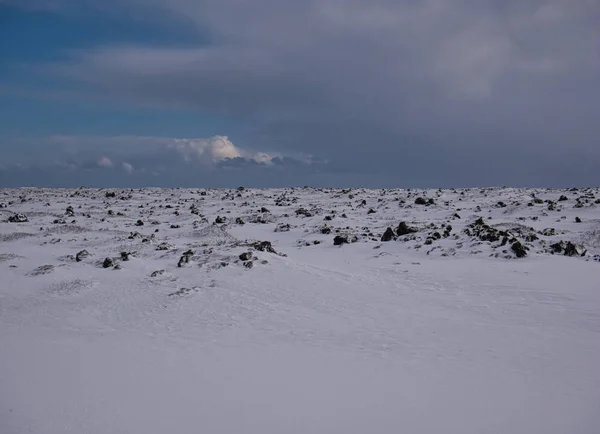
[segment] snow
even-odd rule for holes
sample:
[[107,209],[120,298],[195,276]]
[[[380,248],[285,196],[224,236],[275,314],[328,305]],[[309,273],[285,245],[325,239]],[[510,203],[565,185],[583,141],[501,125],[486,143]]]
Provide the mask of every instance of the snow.
[[[493,189],[447,190],[331,190],[327,189],[235,190],[174,189],[104,190],[0,189],[0,306],[0,434],[129,433],[387,433],[392,432],[462,434],[503,433],[598,433],[600,429],[600,264],[599,190]],[[481,216],[491,228],[506,230],[512,242],[484,241],[465,232]],[[419,231],[389,242],[379,241],[386,227],[396,228],[401,220]],[[549,247],[559,241],[577,245],[577,256],[565,256]],[[529,249],[525,258],[517,258],[511,248],[513,237]],[[424,244],[434,231],[443,234],[447,224],[453,226],[449,235]],[[333,236],[341,234],[357,241],[334,247]],[[270,241],[276,253],[255,249],[256,241]],[[237,257],[244,251],[253,253],[251,269]],[[433,205],[414,205],[415,197],[434,198]],[[102,267],[105,257],[113,258],[120,269]],[[27,216],[27,222],[7,222],[16,212]],[[177,267],[180,257],[190,248],[189,262]],[[85,248],[90,255],[77,262],[74,255]],[[290,224],[290,231],[274,231],[280,224]],[[120,259],[120,252],[131,252],[128,262]],[[541,235],[545,228],[555,228],[554,235]],[[554,201],[531,204],[533,198]],[[301,207],[311,216],[295,213]],[[64,214],[71,205],[75,216]],[[320,233],[326,224],[332,233]],[[218,215],[226,222],[213,224]],[[168,250],[156,250],[164,242]]]

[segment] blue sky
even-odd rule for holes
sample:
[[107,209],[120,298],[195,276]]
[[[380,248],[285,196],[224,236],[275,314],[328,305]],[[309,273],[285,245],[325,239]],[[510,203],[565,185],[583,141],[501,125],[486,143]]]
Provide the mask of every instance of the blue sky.
[[0,0],[0,155],[0,187],[27,185],[53,186],[104,185],[145,186],[321,185],[383,187],[439,187],[497,185],[571,186],[600,184],[600,105],[600,5],[586,0],[420,0],[341,0],[286,2],[271,0],[146,0]]

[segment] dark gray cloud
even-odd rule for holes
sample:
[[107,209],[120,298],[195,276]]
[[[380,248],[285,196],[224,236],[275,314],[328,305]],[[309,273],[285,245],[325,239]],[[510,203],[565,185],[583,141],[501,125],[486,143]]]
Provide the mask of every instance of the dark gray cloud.
[[251,146],[316,155],[331,162],[330,169],[373,177],[383,184],[406,178],[399,170],[427,184],[438,180],[442,184],[517,184],[537,182],[600,184],[600,174],[572,168],[600,161],[600,122],[600,3],[594,0],[313,0],[290,2],[271,0],[126,0],[127,10],[195,26],[198,32],[210,35],[211,44],[187,48],[140,46],[110,46],[72,53],[70,62],[48,66],[48,70],[126,102],[191,109],[229,115],[257,125],[247,141]]

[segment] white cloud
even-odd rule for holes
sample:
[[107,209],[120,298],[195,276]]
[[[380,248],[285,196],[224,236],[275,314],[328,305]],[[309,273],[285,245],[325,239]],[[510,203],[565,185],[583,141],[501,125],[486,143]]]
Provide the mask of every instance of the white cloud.
[[112,160],[105,156],[103,156],[99,159],[98,159],[97,163],[99,167],[108,168],[110,168],[114,166],[114,164],[112,161]]
[[226,160],[239,158],[262,164],[271,165],[274,158],[281,158],[285,156],[309,164],[312,156],[299,154],[287,155],[277,152],[254,151],[234,145],[228,137],[219,135],[208,138],[182,138],[147,136],[71,136],[63,135],[44,138],[20,138],[15,140],[25,145],[29,143],[45,143],[52,144],[55,149],[61,149],[62,153],[81,163],[92,160],[97,167],[106,168],[119,167],[126,172],[130,173],[136,170],[143,170],[146,162],[168,164],[178,161],[182,161],[192,164],[199,164],[205,167],[213,167]]
[[242,158],[249,160],[253,160],[260,163],[269,163],[276,155],[260,152],[254,153],[237,147],[225,136],[216,136],[206,139],[199,138],[195,139],[174,139],[166,145],[170,149],[175,150],[185,161],[198,161],[207,164],[214,164],[227,159]]

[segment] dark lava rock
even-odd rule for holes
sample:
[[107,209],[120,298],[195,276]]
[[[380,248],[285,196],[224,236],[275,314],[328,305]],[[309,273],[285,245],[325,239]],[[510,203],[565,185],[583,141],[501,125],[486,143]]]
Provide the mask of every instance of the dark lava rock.
[[240,225],[244,225],[245,223],[243,219],[239,217],[238,216],[235,220],[235,223]]
[[129,261],[129,256],[132,255],[128,252],[124,251],[120,253],[121,260],[124,261]]
[[136,220],[138,221],[134,224],[137,226],[143,226],[144,224],[145,223],[141,220]]
[[68,206],[65,213],[66,215],[71,217],[75,215],[75,214],[74,210],[72,206]]
[[526,247],[525,247],[518,241],[517,241],[512,244],[511,249],[515,254],[518,258],[522,258],[526,256],[527,256],[527,252]]
[[15,223],[21,223],[28,222],[28,220],[27,216],[23,214],[18,213],[13,215],[8,218],[8,222]]
[[414,202],[417,205],[427,205],[427,203],[426,199],[421,197],[417,197]]
[[84,259],[90,256],[89,252],[86,250],[82,250],[78,252],[75,257],[76,262],[80,262]]
[[177,265],[178,267],[182,267],[186,264],[190,262],[191,257],[193,256],[194,252],[190,249],[183,253],[179,260]]
[[306,217],[311,217],[312,215],[309,211],[304,208],[300,208],[296,210],[295,213],[297,216],[302,215],[303,215]]
[[416,228],[409,227],[406,223],[407,222],[400,222],[397,228],[396,229],[396,235],[399,236],[408,235],[406,234],[414,233],[418,231]]
[[277,232],[286,232],[290,231],[291,227],[289,224],[285,224],[281,223],[277,225],[274,231]]
[[215,220],[215,223],[220,224],[224,223],[225,222],[225,218],[221,217],[222,216],[217,216]]
[[323,226],[325,227],[321,228],[321,234],[330,234],[331,232],[331,228],[327,226]]
[[252,257],[252,253],[250,252],[245,252],[239,255],[239,259],[243,261],[249,261]]
[[339,235],[335,237],[334,236],[333,244],[337,246],[344,244],[348,244],[349,243],[348,238],[346,235]]
[[372,208],[371,207],[367,213],[368,214],[373,214],[377,212]]
[[260,241],[262,242],[257,242],[253,244],[253,248],[259,251],[267,252],[270,253],[277,254],[277,253],[272,246],[271,242],[267,241]]
[[565,195],[561,195],[558,200],[559,201],[567,201],[568,199]]
[[180,225],[176,224],[171,224],[170,227],[172,229],[179,229],[180,227]]
[[244,267],[249,268],[247,269],[251,269],[252,268],[254,264],[253,261],[246,261],[248,262],[244,262]]
[[153,272],[152,272],[150,276],[151,277],[157,277],[164,274],[165,272],[165,270],[157,270]]
[[102,268],[109,268],[114,266],[114,261],[110,258],[107,257],[103,262],[102,266],[104,267]]
[[388,242],[394,239],[394,232],[392,228],[388,227],[382,236],[381,239],[382,242]]
[[575,217],[575,222],[577,223],[581,223],[582,221],[580,217]]
[[567,256],[579,256],[580,254],[576,246],[576,245],[569,241],[570,242],[567,242],[564,248],[564,255]]
[[106,192],[105,195],[106,198],[114,198],[116,197],[116,193],[114,192]]

